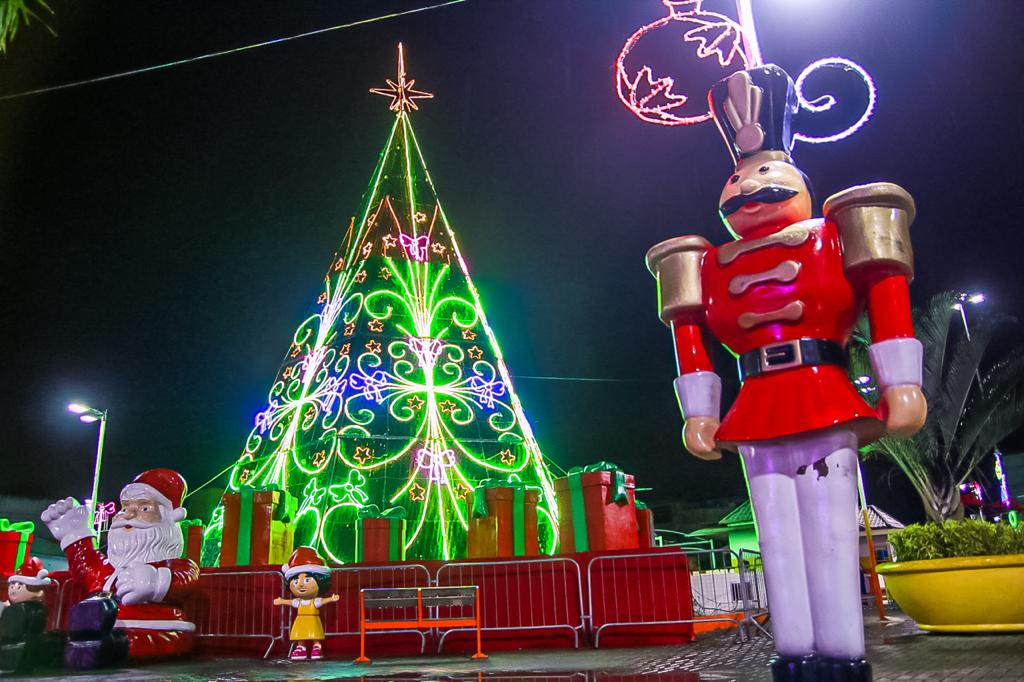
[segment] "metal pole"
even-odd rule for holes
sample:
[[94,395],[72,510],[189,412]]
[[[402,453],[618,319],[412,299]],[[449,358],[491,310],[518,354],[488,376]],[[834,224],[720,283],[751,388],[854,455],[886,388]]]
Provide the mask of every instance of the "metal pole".
[[737,12],[740,26],[742,30],[744,53],[748,68],[756,68],[763,64],[760,48],[753,16],[751,0],[736,0]]
[[858,490],[865,530],[869,559],[869,576],[871,587],[879,614],[879,619],[884,622],[888,619],[885,613],[884,604],[876,567],[875,551],[865,493],[860,467],[858,464]]
[[94,473],[92,491],[90,502],[89,514],[90,522],[93,526],[94,536],[94,545],[98,546],[99,541],[98,532],[96,527],[95,516],[97,505],[98,487],[101,468],[104,443],[107,419],[107,411],[101,413]]

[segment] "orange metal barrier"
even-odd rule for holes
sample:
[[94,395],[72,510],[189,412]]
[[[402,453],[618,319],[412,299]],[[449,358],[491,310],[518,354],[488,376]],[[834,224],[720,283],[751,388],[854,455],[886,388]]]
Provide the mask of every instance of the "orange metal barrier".
[[[475,660],[488,658],[482,651],[479,586],[456,586],[452,587],[362,588],[359,596],[360,654],[355,663],[368,664],[372,661],[365,654],[365,635],[367,630],[406,630],[412,628],[441,628],[474,627],[476,631],[476,652],[471,658]],[[372,609],[407,609],[415,606],[415,619],[405,618],[397,620],[368,620],[366,613],[368,607]],[[472,617],[441,615],[438,609],[445,608],[470,606],[474,607]]]

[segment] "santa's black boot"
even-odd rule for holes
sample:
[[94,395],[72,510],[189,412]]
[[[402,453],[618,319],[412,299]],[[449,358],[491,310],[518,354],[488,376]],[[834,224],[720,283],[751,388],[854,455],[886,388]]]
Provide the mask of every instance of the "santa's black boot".
[[777,655],[770,660],[773,682],[817,682],[817,658],[811,655],[799,657]]
[[69,618],[68,634],[69,638],[64,654],[65,665],[75,669],[91,669],[118,665],[126,661],[128,656],[128,640],[124,631],[114,629],[117,617],[117,603],[109,597],[91,597],[73,606]]
[[870,665],[864,658],[838,658],[820,657],[817,666],[818,678],[817,682],[872,682],[872,670]]

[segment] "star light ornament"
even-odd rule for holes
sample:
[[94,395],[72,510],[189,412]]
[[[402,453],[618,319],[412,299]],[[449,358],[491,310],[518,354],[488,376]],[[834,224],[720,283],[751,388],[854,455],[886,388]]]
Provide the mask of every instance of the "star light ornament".
[[414,79],[407,81],[404,62],[404,46],[399,42],[398,49],[398,77],[397,82],[386,78],[387,88],[370,88],[370,93],[391,97],[390,110],[396,112],[406,112],[410,110],[419,110],[415,100],[433,98],[433,94],[413,89]]

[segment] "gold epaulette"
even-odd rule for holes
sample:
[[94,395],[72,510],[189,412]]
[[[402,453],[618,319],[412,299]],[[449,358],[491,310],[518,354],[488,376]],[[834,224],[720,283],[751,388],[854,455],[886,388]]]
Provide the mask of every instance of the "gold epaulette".
[[674,238],[661,242],[650,249],[646,256],[647,267],[658,281],[658,296],[661,320],[667,325],[671,325],[672,321],[703,310],[701,279],[700,277],[703,255],[711,246],[707,240],[698,235],[688,235]]
[[844,269],[848,274],[856,276],[878,270],[886,270],[905,275],[909,281],[913,278],[913,255],[910,237],[910,226],[915,216],[915,205],[912,197],[906,190],[892,183],[881,182],[852,187],[833,195],[825,201],[823,208],[825,218],[837,225],[842,247]]

